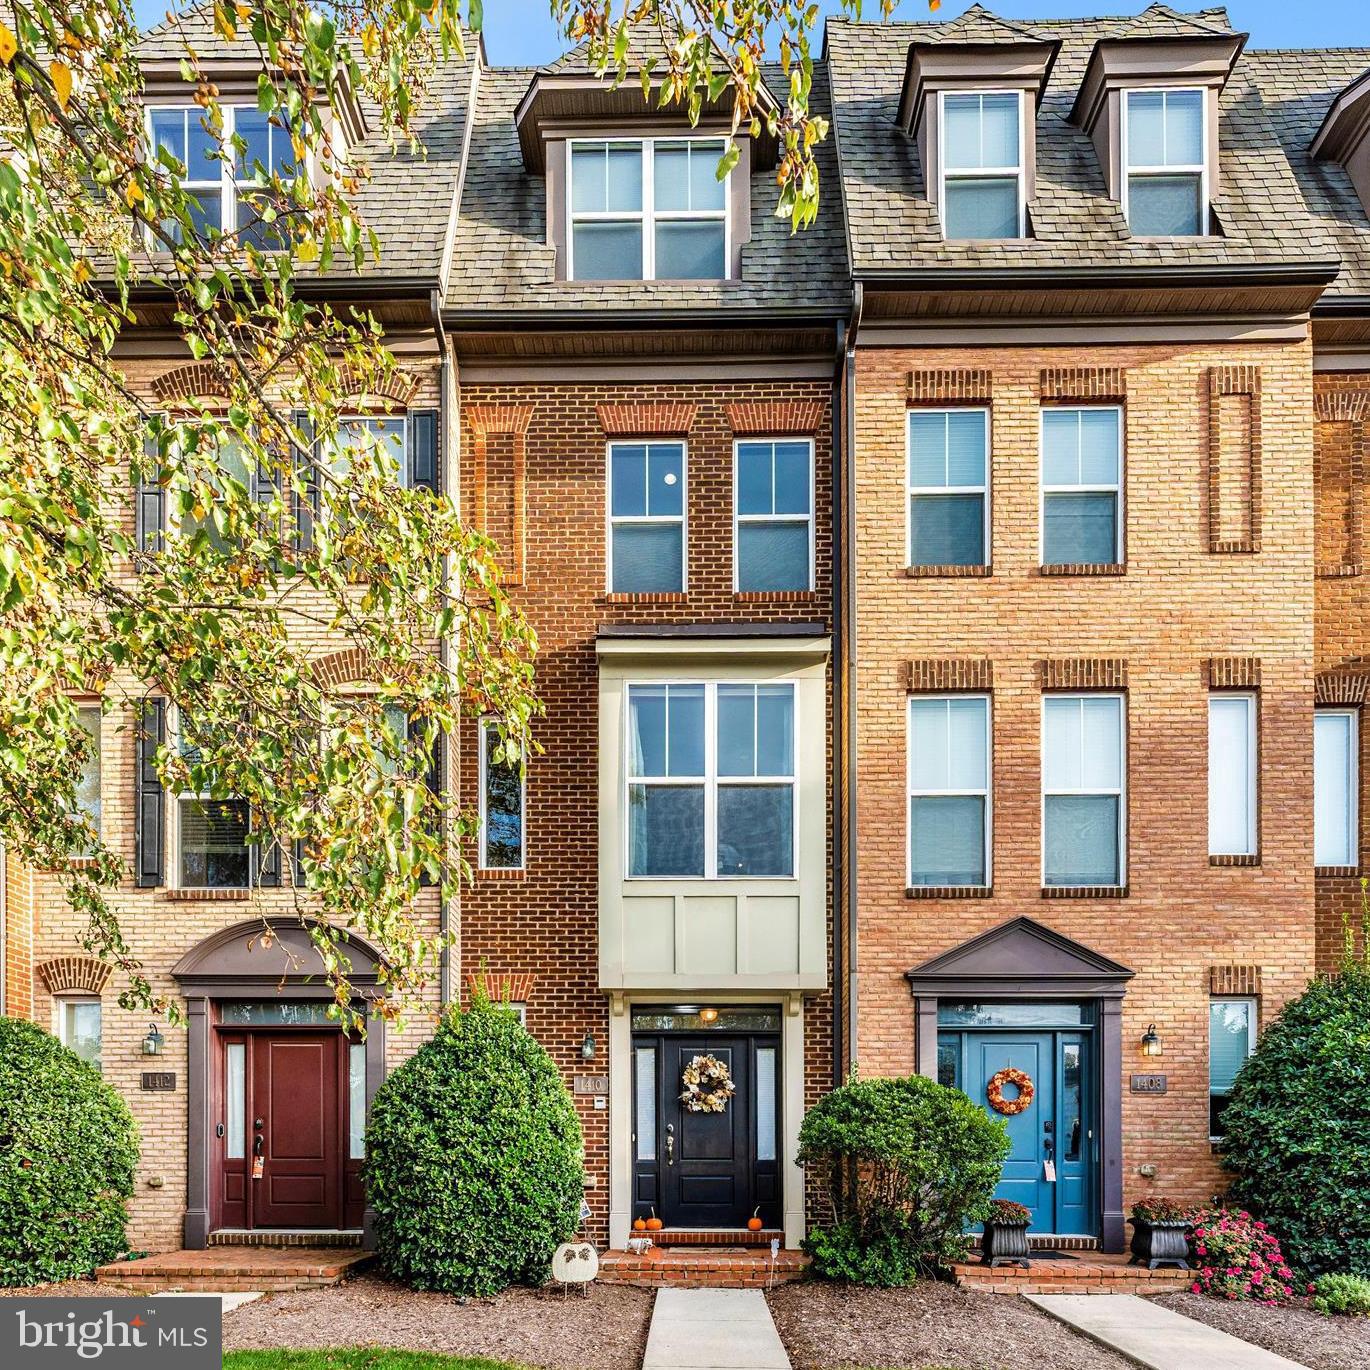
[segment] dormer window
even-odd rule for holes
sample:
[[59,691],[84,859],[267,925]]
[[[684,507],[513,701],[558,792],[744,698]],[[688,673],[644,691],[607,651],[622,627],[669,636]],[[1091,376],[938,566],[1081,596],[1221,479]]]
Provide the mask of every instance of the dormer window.
[[568,140],[569,278],[577,280],[722,280],[728,276],[728,180],[718,181],[716,171],[727,144],[722,138],[673,138],[636,140]]
[[1126,168],[1124,210],[1133,236],[1143,237],[1203,236],[1208,199],[1205,147],[1205,91],[1201,89],[1144,89],[1125,91],[1125,141]]
[[1025,236],[1022,119],[1022,97],[1019,91],[1002,92],[941,93],[942,156],[943,177],[941,202],[944,236],[950,240],[1011,239]]

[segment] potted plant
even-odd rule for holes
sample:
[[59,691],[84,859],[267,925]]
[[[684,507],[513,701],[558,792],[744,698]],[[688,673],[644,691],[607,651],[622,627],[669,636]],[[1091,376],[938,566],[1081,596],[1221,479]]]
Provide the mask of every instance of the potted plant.
[[1182,1269],[1189,1269],[1189,1232],[1192,1225],[1192,1211],[1186,1206],[1167,1198],[1154,1198],[1140,1201],[1133,1205],[1129,1219],[1134,1229],[1131,1245],[1131,1264],[1144,1264],[1152,1271],[1163,1264]]
[[1030,1211],[1023,1205],[1012,1201],[995,1199],[990,1202],[988,1215],[984,1223],[981,1247],[982,1262],[994,1267],[1004,1264],[1016,1264],[1025,1267],[1030,1265],[1027,1232],[1031,1219]]

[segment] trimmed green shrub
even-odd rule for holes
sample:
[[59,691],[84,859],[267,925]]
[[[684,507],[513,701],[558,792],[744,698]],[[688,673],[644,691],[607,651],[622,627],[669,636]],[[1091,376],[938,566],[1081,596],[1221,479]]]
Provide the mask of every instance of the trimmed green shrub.
[[126,1252],[127,1203],[132,1194],[138,1151],[136,1125],[122,1097],[90,1066],[43,1029],[17,1019],[0,1018],[0,1285],[21,1286],[80,1277]]
[[583,1195],[583,1144],[577,1113],[555,1064],[513,1013],[479,1000],[468,1012],[450,1011],[431,1040],[389,1076],[377,1091],[366,1136],[365,1187],[374,1212],[378,1259],[388,1274],[416,1288],[486,1297],[512,1284],[545,1283],[555,1247],[575,1234]]
[[1263,1032],[1256,1049],[1240,1071],[1222,1120],[1225,1137],[1224,1166],[1236,1175],[1229,1198],[1265,1221],[1280,1239],[1291,1266],[1307,1277],[1335,1270],[1370,1276],[1370,1075],[1370,969],[1349,961],[1336,976],[1315,981]]
[[879,1287],[902,1285],[966,1255],[968,1226],[985,1218],[1009,1148],[1005,1127],[960,1092],[920,1076],[897,1079],[855,1080],[828,1093],[809,1112],[801,1125],[799,1160],[807,1166],[821,1193],[818,1212],[827,1209],[827,1219],[813,1226],[805,1243],[815,1275]]
[[1337,1315],[1360,1316],[1370,1315],[1370,1280],[1357,1275],[1341,1273],[1329,1273],[1320,1276],[1314,1283],[1311,1304],[1314,1310],[1325,1315]]

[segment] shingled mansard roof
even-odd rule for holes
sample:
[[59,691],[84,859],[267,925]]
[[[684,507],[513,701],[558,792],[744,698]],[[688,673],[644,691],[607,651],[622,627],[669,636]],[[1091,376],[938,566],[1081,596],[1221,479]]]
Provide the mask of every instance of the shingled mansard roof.
[[[1260,85],[1266,63],[1247,54],[1239,59],[1219,101],[1220,177],[1212,203],[1219,231],[1207,238],[1148,240],[1131,238],[1119,204],[1109,196],[1094,144],[1069,118],[1095,44],[1104,39],[1236,37],[1222,9],[1187,16],[1156,4],[1139,16],[1007,24],[978,6],[951,24],[908,22],[877,24],[829,20],[826,45],[833,91],[834,127],[855,274],[945,269],[1138,268],[1242,267],[1325,262],[1337,259],[1336,237],[1308,210]],[[1021,42],[1025,36],[1060,41],[1061,47],[1038,109],[1036,191],[1028,206],[1033,237],[1011,241],[947,242],[927,195],[917,145],[896,129],[896,116],[911,42]],[[1311,115],[1310,140],[1321,116]]]

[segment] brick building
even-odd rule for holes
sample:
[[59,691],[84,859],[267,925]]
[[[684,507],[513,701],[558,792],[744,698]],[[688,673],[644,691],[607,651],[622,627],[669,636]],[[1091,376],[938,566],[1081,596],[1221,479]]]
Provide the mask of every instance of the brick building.
[[[1220,9],[1183,16],[1156,4],[1136,19],[1008,24],[978,7],[949,24],[831,24],[813,98],[832,115],[819,223],[794,238],[772,214],[774,146],[744,137],[737,169],[715,180],[727,114],[707,105],[697,128],[604,86],[576,52],[544,69],[492,67],[481,50],[438,69],[425,163],[375,150],[366,213],[387,245],[377,277],[335,285],[379,310],[400,357],[405,450],[500,547],[506,577],[539,634],[537,748],[521,774],[497,761],[477,720],[448,752],[447,779],[484,820],[460,902],[425,912],[458,936],[440,992],[464,1000],[478,982],[510,1000],[565,1073],[584,1127],[590,1234],[618,1246],[653,1208],[672,1227],[732,1231],[754,1212],[794,1246],[807,1220],[796,1133],[804,1108],[848,1071],[931,1074],[980,1098],[1005,1068],[1031,1081],[1001,1192],[1033,1207],[1036,1232],[1116,1249],[1127,1204],[1150,1191],[1201,1200],[1216,1190],[1224,1092],[1260,1026],[1335,956],[1360,875],[1364,439],[1370,415],[1370,52],[1248,53]],[[361,1229],[365,1202],[356,1180],[365,1100],[425,1027],[347,1042],[313,1017],[311,987],[248,955],[246,930],[290,904],[259,870],[207,889],[184,880],[184,831],[168,799],[152,857],[133,733],[105,719],[98,789],[102,827],[135,871],[117,906],[156,983],[187,1001],[191,1031],[167,1035],[171,1093],[141,1089],[143,1021],[118,1011],[105,969],[76,955],[70,918],[51,874],[7,871],[3,1003],[93,1054],[131,1101],[145,1133],[131,1235],[138,1246],[196,1245],[244,1229]],[[305,1048],[338,1089],[311,1196],[290,1213],[250,1180],[242,1121],[281,1103],[257,1091],[277,1053]],[[161,404],[195,391],[196,370],[131,336],[129,375]],[[681,1107],[682,1073],[702,1054],[727,1063],[737,1092],[721,1115]],[[153,103],[177,104],[170,35],[147,41]],[[353,672],[345,642],[319,639],[321,670]]]

